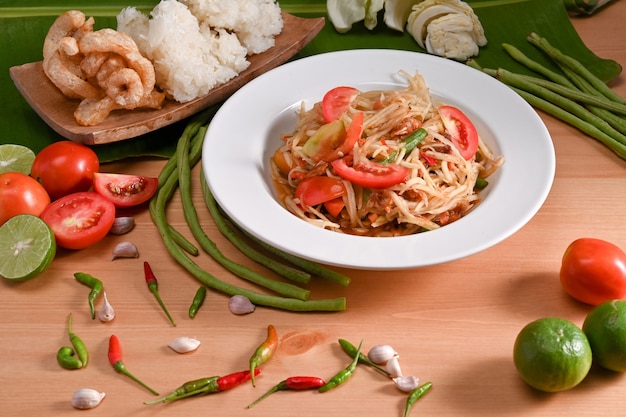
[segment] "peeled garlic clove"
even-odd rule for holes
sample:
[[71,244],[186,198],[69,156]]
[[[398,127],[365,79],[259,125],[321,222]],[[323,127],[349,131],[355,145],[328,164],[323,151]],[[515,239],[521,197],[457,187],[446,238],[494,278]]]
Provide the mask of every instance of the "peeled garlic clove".
[[105,392],[100,392],[96,390],[88,388],[84,388],[82,389],[78,389],[73,395],[71,402],[73,407],[81,410],[94,408],[101,403],[105,396]]
[[98,317],[100,321],[104,322],[108,322],[112,321],[115,317],[115,312],[112,306],[108,301],[108,299],[105,291],[104,293],[103,291],[104,302],[103,306],[101,308],[98,313]]
[[111,234],[117,235],[121,235],[127,233],[134,228],[135,222],[133,217],[116,217],[114,222],[109,232]]
[[138,248],[131,242],[121,242],[114,247],[112,260],[119,258],[139,258],[139,253]]
[[382,344],[374,346],[370,349],[367,355],[369,360],[378,365],[382,365],[386,364],[389,360],[398,355],[394,348],[389,345]]
[[184,337],[179,337],[175,339],[167,345],[177,353],[187,353],[193,351],[197,349],[201,343],[199,340],[190,337],[182,336]]
[[399,362],[399,356],[396,355],[386,362],[385,368],[389,373],[391,378],[401,377],[402,373],[401,368]]
[[229,308],[232,313],[237,315],[241,315],[248,314],[254,312],[255,308],[254,304],[246,297],[242,295],[235,295],[230,298],[229,303]]
[[419,386],[419,378],[414,376],[400,376],[398,377],[392,378],[397,388],[404,392],[410,392]]

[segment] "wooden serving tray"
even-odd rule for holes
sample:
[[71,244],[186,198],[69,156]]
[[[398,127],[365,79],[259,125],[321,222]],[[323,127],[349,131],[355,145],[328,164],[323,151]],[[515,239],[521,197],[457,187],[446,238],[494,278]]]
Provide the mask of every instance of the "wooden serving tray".
[[297,17],[283,12],[284,25],[282,31],[275,39],[275,45],[270,49],[262,53],[248,57],[250,64],[248,68],[230,81],[214,88],[209,94],[182,104],[172,100],[166,100],[162,108],[157,110],[150,109],[120,110],[113,111],[102,123],[96,126],[81,126],[76,123],[73,113],[80,102],[66,97],[52,84],[43,71],[42,62],[34,62],[10,68],[10,75],[21,94],[40,117],[54,130],[65,138],[88,145],[105,144],[139,136],[177,122],[227,98],[248,82],[260,75],[286,62],[311,41],[323,28],[325,21],[323,17],[311,19]]

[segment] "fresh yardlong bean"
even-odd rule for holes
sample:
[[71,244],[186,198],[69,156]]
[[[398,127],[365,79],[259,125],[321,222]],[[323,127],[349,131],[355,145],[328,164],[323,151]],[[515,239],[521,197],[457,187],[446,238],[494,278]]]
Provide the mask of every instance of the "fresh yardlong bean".
[[281,263],[271,258],[260,252],[251,246],[238,235],[234,227],[222,214],[207,184],[203,171],[200,172],[200,179],[205,203],[219,231],[236,247],[243,253],[251,259],[284,277],[293,281],[304,284],[308,283],[312,275],[308,273]]
[[[191,168],[189,158],[189,149],[190,137],[184,137],[179,140],[176,152],[178,171],[179,190],[185,217],[192,233],[200,245],[210,256],[227,269],[236,275],[269,289],[279,294],[290,297],[305,300],[310,297],[310,291],[294,285],[268,278],[257,272],[243,265],[237,263],[224,256],[215,243],[204,232],[201,226],[191,195]],[[204,137],[204,128],[197,133],[198,140]]]
[[561,66],[567,67],[584,78],[599,92],[608,98],[617,102],[626,103],[626,101],[613,91],[601,80],[592,73],[583,65],[575,59],[562,53],[559,49],[553,46],[544,38],[535,33],[530,33],[527,38],[529,42],[537,47]]
[[517,48],[510,44],[504,43],[502,45],[504,50],[515,60],[529,69],[543,76],[547,79],[559,84],[572,88],[575,88],[571,81],[566,77],[548,68],[536,61],[530,58]]
[[348,286],[351,280],[350,278],[342,274],[315,262],[287,253],[266,243],[240,228],[242,233],[268,251],[288,261],[294,265],[312,274],[331,281],[343,286]]
[[[229,295],[243,295],[256,305],[261,305],[269,307],[291,311],[340,311],[346,309],[346,298],[342,297],[332,299],[310,300],[302,300],[258,293],[258,292],[242,288],[223,281],[204,270],[185,253],[172,238],[166,216],[166,207],[178,184],[178,176],[173,162],[167,162],[166,167],[171,175],[159,175],[161,187],[149,204],[150,214],[157,228],[170,255],[193,276],[206,286]],[[193,141],[189,155],[190,164],[194,165],[200,159],[202,147],[202,141]]]
[[604,144],[616,154],[626,160],[626,146],[618,142],[610,136],[605,133],[592,124],[583,120],[569,112],[539,97],[533,95],[523,90],[517,88],[511,87],[515,91],[531,105],[573,126]]
[[593,125],[604,133],[622,144],[626,144],[626,136],[623,135],[603,119],[597,116],[581,105],[571,100],[548,89],[527,81],[520,77],[508,71],[502,69],[498,69],[497,74],[498,79],[506,84],[517,88],[555,104],[579,118]]

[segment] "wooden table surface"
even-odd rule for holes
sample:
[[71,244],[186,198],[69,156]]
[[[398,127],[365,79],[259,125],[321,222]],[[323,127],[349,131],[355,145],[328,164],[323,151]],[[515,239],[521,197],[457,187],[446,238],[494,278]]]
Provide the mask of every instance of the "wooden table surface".
[[[0,413],[4,416],[67,416],[76,412],[69,403],[75,390],[88,387],[107,393],[101,406],[88,412],[93,416],[280,416],[361,415],[401,416],[406,397],[388,380],[367,367],[358,367],[350,382],[330,392],[279,392],[248,411],[244,407],[281,379],[294,375],[316,375],[328,379],[350,361],[337,344],[338,337],[369,346],[390,343],[399,354],[404,373],[434,383],[434,389],[413,408],[413,416],[626,416],[623,401],[626,377],[593,368],[584,382],[572,390],[556,394],[537,393],[522,382],[512,363],[514,337],[526,323],[544,316],[560,316],[581,325],[590,308],[573,300],[564,293],[558,279],[561,255],[570,242],[581,237],[599,237],[626,248],[626,163],[599,143],[547,115],[541,114],[554,140],[557,159],[556,177],[549,197],[536,216],[516,234],[496,246],[467,258],[434,267],[390,272],[343,270],[353,281],[347,289],[316,278],[310,286],[313,298],[345,296],[349,302],[345,313],[293,313],[264,308],[244,317],[230,314],[226,295],[211,291],[195,319],[186,317],[189,304],[200,283],[169,257],[146,210],[133,212],[137,226],[125,236],[110,236],[95,246],[78,252],[60,251],[49,270],[34,280],[18,284],[0,279]],[[276,326],[280,339],[280,346],[257,380],[257,388],[246,385],[224,393],[162,405],[147,406],[142,403],[154,398],[149,392],[113,370],[107,359],[108,337],[116,333],[124,347],[126,368],[164,395],[188,380],[246,369],[251,352],[264,339],[268,323]],[[626,67],[626,35],[623,24],[626,2],[619,1],[592,17],[571,19],[583,40],[598,56],[614,59]],[[100,277],[118,316],[108,325],[90,318],[87,305],[88,289],[73,280],[77,270]],[[86,342],[91,358],[88,367],[74,371],[62,370],[54,358],[58,348],[68,343],[66,323],[69,312],[74,316],[74,331]],[[172,327],[147,289],[143,277],[142,261],[149,261],[160,282],[160,291],[178,326]],[[156,176],[165,162],[161,160],[133,160],[103,166],[103,170]],[[203,342],[196,352],[180,356],[166,346],[178,336],[192,336]],[[218,234],[205,210],[199,212],[206,231],[228,255],[247,263]],[[110,260],[113,247],[121,241],[131,241],[139,247],[140,258]],[[180,201],[176,198],[168,211],[170,221],[181,230],[186,231]],[[221,279],[237,282],[232,276],[205,256],[197,262]],[[622,74],[610,86],[626,98],[626,80]],[[196,174],[193,195],[198,208],[203,204]]]

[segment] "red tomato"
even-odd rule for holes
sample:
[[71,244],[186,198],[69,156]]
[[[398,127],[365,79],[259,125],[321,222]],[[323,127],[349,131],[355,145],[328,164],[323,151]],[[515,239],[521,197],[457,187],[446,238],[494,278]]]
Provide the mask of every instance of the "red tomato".
[[440,106],[439,113],[442,119],[445,128],[451,139],[463,157],[468,160],[474,156],[478,148],[478,134],[475,127],[468,117],[460,109],[450,106]]
[[154,195],[158,187],[158,179],[153,177],[147,177],[135,175],[106,173],[95,173],[93,181],[94,191],[114,203],[117,208],[130,207],[138,205],[147,201]]
[[42,149],[36,156],[31,169],[31,176],[41,183],[53,200],[72,193],[86,191],[91,188],[93,175],[99,170],[99,161],[95,152],[90,148],[84,145],[70,141],[60,141],[51,144]]
[[322,113],[325,121],[328,123],[338,119],[345,111],[359,91],[353,87],[339,86],[328,91],[324,96],[322,100]]
[[0,226],[13,217],[20,214],[31,214],[38,217],[50,202],[50,198],[43,186],[30,176],[19,172],[5,172],[0,175]]
[[328,213],[337,218],[345,206],[345,204],[343,200],[343,198],[339,197],[325,202],[324,201],[324,206]]
[[388,164],[384,165],[369,161],[362,161],[352,166],[348,165],[345,157],[334,161],[331,163],[338,175],[354,184],[364,187],[378,189],[386,188],[401,183],[409,173],[407,168],[397,164]]
[[111,228],[115,219],[115,205],[107,199],[94,192],[79,192],[62,197],[51,203],[42,213],[40,217],[48,224],[53,231],[58,245],[68,249],[83,249],[96,243],[105,237]]
[[626,298],[626,254],[617,246],[607,241],[591,238],[581,238],[571,243],[566,250],[563,257],[560,273],[560,280],[563,287],[570,296],[586,304],[597,305],[605,301]]
[[341,180],[324,176],[316,176],[307,178],[300,182],[296,188],[295,193],[295,197],[299,199],[304,206],[314,206],[334,199],[342,196],[346,194],[345,188]]

